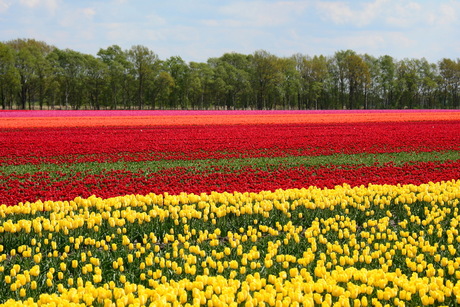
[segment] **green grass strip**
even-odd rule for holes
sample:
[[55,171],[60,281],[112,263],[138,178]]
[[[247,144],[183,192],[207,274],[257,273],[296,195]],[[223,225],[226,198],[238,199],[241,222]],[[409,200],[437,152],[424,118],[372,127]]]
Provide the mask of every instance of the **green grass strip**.
[[447,151],[443,152],[405,152],[374,154],[363,153],[359,154],[341,154],[325,156],[295,156],[275,157],[241,158],[197,160],[165,160],[153,161],[131,162],[122,161],[110,163],[100,163],[96,162],[65,164],[17,165],[11,165],[3,166],[0,170],[0,174],[6,175],[14,173],[19,174],[23,174],[41,172],[62,172],[68,174],[79,172],[83,172],[96,174],[104,171],[115,170],[124,170],[135,172],[142,170],[147,170],[154,172],[171,168],[183,167],[187,168],[192,167],[199,170],[208,168],[212,166],[225,166],[231,168],[238,168],[249,166],[256,168],[267,169],[273,166],[277,166],[281,165],[284,167],[332,165],[361,165],[370,166],[376,164],[382,164],[391,162],[397,165],[420,162],[435,161],[443,162],[449,160],[455,161],[460,159],[460,152],[456,151]]

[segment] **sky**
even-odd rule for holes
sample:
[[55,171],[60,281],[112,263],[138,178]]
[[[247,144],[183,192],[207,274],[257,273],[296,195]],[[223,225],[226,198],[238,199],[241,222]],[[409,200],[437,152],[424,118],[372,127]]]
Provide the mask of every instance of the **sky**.
[[228,52],[251,54],[260,49],[280,57],[288,57],[296,54],[333,56],[335,52],[350,49],[360,54],[367,54],[377,57],[388,54],[398,60],[406,58],[424,58],[434,63],[444,58],[460,59],[460,0],[375,0],[335,1],[301,0],[284,1],[270,0],[169,0],[165,1],[147,0],[0,0],[0,42],[21,38],[29,38],[42,41],[61,49],[67,48],[95,56],[99,50],[116,44],[126,51],[135,45],[143,45],[158,55],[163,61],[172,56],[179,56],[187,62],[204,62],[213,57],[219,57]]

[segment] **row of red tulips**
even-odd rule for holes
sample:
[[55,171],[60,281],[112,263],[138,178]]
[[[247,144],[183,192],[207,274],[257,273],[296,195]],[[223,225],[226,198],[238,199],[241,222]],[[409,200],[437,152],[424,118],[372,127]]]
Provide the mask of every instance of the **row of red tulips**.
[[168,160],[218,159],[236,157],[272,157],[292,155],[296,156],[365,153],[439,151],[460,150],[460,121],[426,121],[422,122],[387,122],[332,124],[283,124],[188,126],[115,127],[47,128],[35,128],[3,130],[0,134],[0,165],[20,165],[25,164],[98,162]]
[[94,174],[87,172],[74,173],[52,172],[38,172],[31,174],[18,174],[14,173],[0,176],[4,193],[0,193],[0,204],[15,205],[18,201],[55,200],[73,199],[78,196],[85,198],[94,195],[105,198],[128,194],[168,193],[177,194],[181,192],[196,193],[215,191],[220,192],[231,192],[235,191],[256,192],[263,190],[270,190],[307,187],[312,185],[322,188],[329,188],[346,183],[352,186],[372,184],[420,184],[431,181],[446,181],[460,177],[460,160],[455,161],[407,163],[403,165],[398,165],[390,163],[370,166],[362,165],[335,165],[306,167],[302,166],[294,167],[273,166],[268,169],[255,168],[246,166],[240,167],[210,167],[203,169],[198,169],[194,167],[176,167],[154,172],[143,170],[136,172],[125,170],[109,170]]

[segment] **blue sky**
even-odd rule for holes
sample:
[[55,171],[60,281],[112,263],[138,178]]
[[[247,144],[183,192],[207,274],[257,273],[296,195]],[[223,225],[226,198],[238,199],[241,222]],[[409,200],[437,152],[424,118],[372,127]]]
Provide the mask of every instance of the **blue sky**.
[[460,0],[393,0],[321,1],[315,0],[269,1],[244,0],[240,1],[220,0],[171,0],[167,1],[127,0],[72,1],[58,0],[0,0],[0,42],[18,38],[32,38],[44,41],[62,49],[68,48],[85,53],[96,55],[99,49],[116,44],[127,50],[134,45],[144,45],[154,52],[163,60],[171,56],[180,56],[186,61],[206,62],[209,57],[218,57],[227,52],[250,54],[258,50],[265,50],[277,56],[289,56],[296,54],[332,56],[336,51],[350,49],[360,54],[367,53],[376,57],[387,54],[399,60],[405,58],[425,58],[432,62],[447,58],[455,59],[460,58]]

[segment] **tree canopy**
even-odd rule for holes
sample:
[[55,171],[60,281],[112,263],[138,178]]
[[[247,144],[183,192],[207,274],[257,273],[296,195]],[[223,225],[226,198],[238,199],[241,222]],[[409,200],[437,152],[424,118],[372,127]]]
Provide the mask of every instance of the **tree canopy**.
[[460,108],[460,59],[443,59],[433,64],[424,59],[396,59],[388,55],[377,57],[366,54],[358,54],[352,50],[341,50],[330,56],[294,54],[290,57],[279,57],[261,49],[251,54],[227,53],[217,58],[209,58],[206,63],[186,62],[178,55],[161,61],[156,53],[143,45],[136,45],[127,50],[115,45],[99,50],[96,56],[82,53],[68,49],[61,50],[44,42],[31,39],[17,39],[0,43],[0,101],[2,109],[333,109]]

